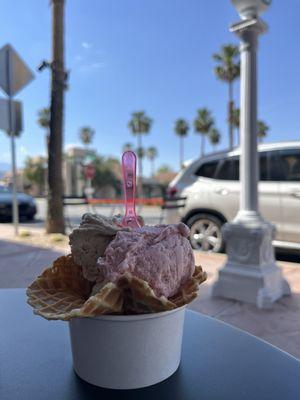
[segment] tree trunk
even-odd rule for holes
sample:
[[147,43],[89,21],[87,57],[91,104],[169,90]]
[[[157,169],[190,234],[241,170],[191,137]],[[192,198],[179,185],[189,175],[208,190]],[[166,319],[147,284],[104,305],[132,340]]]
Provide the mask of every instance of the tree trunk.
[[50,134],[49,127],[45,136],[46,154],[46,163],[44,175],[44,195],[47,200],[48,192],[48,169],[49,151],[49,146]]
[[[142,157],[138,157],[138,197],[142,198],[143,196],[143,168],[142,161],[143,163]],[[138,149],[142,149],[142,134],[138,133],[137,136],[138,145]]]
[[180,136],[180,169],[182,168],[184,160],[184,147],[183,136]]
[[229,94],[228,113],[228,118],[229,136],[229,146],[230,150],[232,150],[234,146],[233,126],[232,121],[232,112],[234,107],[233,96],[233,86],[232,82],[229,82]]
[[236,134],[237,138],[237,145],[240,146],[240,129],[238,128],[236,128],[237,136]]
[[153,178],[155,175],[155,160],[153,157],[151,160],[151,174]]
[[64,64],[64,0],[52,0],[52,42],[51,87],[50,124],[49,146],[48,165],[48,204],[46,228],[47,233],[65,233],[65,227],[63,209],[63,190],[62,167],[63,127],[63,103],[65,79]]
[[205,135],[203,134],[201,134],[201,157],[203,157],[205,153]]

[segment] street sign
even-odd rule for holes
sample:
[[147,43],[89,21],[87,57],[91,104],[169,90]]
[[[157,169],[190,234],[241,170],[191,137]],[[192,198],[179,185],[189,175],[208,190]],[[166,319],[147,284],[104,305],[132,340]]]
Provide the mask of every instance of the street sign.
[[3,102],[3,109],[6,109],[7,113],[3,120],[0,124],[6,127],[6,131],[10,135],[12,162],[13,204],[13,221],[15,229],[15,235],[18,235],[19,213],[18,208],[17,193],[16,170],[16,161],[15,136],[20,130],[22,125],[18,126],[18,115],[20,118],[21,112],[21,103],[13,101],[12,97],[34,78],[33,74],[11,45],[8,44],[0,49],[0,87],[8,96],[7,103]]
[[82,163],[84,166],[92,164],[95,160],[96,159],[96,155],[92,154],[89,154],[85,156]]
[[85,166],[85,175],[86,179],[93,179],[95,175],[95,169],[94,165],[90,164]]
[[[16,137],[21,132],[23,128],[22,119],[22,103],[19,101],[8,100],[0,97],[0,130],[6,131],[11,135],[11,131]],[[10,103],[11,101],[11,108],[12,116],[11,127],[10,124],[10,118],[9,109]]]
[[11,97],[15,95],[19,91],[33,79],[34,75],[10,44],[8,44],[0,49],[0,86],[7,95]]

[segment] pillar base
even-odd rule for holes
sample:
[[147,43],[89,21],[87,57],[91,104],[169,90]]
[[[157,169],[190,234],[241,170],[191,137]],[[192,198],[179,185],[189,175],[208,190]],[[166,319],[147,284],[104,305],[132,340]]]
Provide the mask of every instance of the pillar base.
[[228,298],[258,305],[256,306],[260,308],[272,308],[274,302],[283,296],[291,294],[289,284],[282,276],[281,270],[276,264],[272,242],[275,235],[275,227],[260,218],[251,218],[251,224],[248,218],[243,225],[241,218],[237,219],[238,222],[224,224],[223,231],[228,257],[226,264],[219,272],[219,277],[212,289],[212,296]]

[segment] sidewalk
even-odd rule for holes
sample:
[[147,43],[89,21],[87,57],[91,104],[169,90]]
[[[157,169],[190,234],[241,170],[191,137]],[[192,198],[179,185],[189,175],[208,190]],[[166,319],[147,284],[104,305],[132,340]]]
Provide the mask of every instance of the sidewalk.
[[217,271],[224,263],[226,259],[226,255],[220,254],[205,254],[197,252],[196,255],[196,262],[204,268],[208,274],[208,279],[201,287],[199,297],[191,304],[190,308],[196,311],[209,315],[253,334],[300,358],[300,264],[280,261],[277,264],[282,268],[283,274],[291,286],[292,294],[291,296],[283,298],[277,302],[272,310],[259,310],[255,306],[231,300],[211,298],[210,291],[212,284],[217,279]]
[[[208,280],[201,286],[200,295],[191,305],[191,309],[217,318],[251,333],[300,358],[300,320],[299,316],[300,308],[300,264],[284,262],[279,262],[285,278],[289,281],[294,295],[282,299],[274,306],[273,310],[259,310],[254,306],[223,299],[211,299],[210,294],[210,288],[217,276],[217,272],[224,262],[227,256],[220,254],[205,254],[197,252],[196,257],[196,263],[202,265],[208,274]],[[63,246],[54,250],[43,247],[5,240],[1,236],[0,245],[0,288],[24,288],[60,255],[69,252],[68,246]]]

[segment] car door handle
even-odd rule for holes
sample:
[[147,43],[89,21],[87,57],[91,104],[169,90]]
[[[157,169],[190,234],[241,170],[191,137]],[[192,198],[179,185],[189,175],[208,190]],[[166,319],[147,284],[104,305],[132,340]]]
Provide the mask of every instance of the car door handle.
[[300,191],[293,191],[288,194],[292,197],[299,198],[300,198]]
[[218,187],[220,188],[216,188],[215,191],[215,193],[219,194],[223,196],[224,196],[228,195],[230,191],[226,188]]

